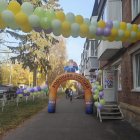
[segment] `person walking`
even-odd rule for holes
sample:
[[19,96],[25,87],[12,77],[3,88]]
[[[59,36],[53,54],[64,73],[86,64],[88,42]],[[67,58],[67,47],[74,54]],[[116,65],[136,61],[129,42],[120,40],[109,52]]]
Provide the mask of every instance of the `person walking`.
[[66,88],[65,92],[66,96],[66,99],[68,99],[69,95],[69,88]]
[[72,102],[73,96],[73,92],[71,88],[69,92],[70,102]]

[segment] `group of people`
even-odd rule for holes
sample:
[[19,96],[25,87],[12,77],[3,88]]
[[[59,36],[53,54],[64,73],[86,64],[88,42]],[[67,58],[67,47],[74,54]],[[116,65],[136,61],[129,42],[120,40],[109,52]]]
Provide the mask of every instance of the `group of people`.
[[65,92],[66,96],[66,100],[67,99],[69,98],[72,103],[73,94],[73,90],[70,88],[66,88]]

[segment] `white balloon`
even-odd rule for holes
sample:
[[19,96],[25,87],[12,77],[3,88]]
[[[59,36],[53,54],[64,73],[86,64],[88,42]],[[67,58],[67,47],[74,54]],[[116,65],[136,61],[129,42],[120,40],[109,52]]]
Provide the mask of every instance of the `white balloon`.
[[71,33],[72,37],[78,37],[80,32],[80,25],[78,23],[75,23],[71,24]]
[[36,15],[30,15],[28,18],[29,22],[32,27],[39,27],[40,25],[40,18]]
[[8,25],[10,25],[14,23],[15,21],[14,15],[13,12],[12,12],[9,10],[4,10],[1,15],[2,15],[2,18],[4,22]]
[[33,5],[29,2],[24,2],[21,7],[21,9],[25,14],[30,15],[33,13],[34,9]]

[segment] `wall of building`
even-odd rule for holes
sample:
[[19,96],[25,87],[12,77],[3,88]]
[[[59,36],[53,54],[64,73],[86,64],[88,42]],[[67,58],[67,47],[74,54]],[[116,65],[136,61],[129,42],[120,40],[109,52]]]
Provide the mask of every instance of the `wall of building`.
[[[128,43],[124,43],[123,45],[126,50],[122,56],[121,55],[122,61],[121,61],[122,79],[122,91],[119,91],[118,95],[119,99],[120,106],[123,112],[125,119],[129,121],[132,125],[133,126],[140,130],[140,91],[133,91],[133,81],[133,69],[132,54],[140,49],[140,41],[137,42],[132,44]],[[122,0],[122,20],[126,22],[140,24],[140,18],[139,14],[132,22],[131,5],[131,0]]]

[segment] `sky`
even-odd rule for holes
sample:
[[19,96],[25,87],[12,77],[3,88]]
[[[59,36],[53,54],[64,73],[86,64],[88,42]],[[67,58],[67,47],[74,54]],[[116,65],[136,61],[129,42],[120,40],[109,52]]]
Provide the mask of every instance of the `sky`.
[[[65,14],[69,12],[71,12],[75,15],[81,15],[85,18],[90,18],[91,16],[94,4],[94,0],[59,0],[59,3],[63,9]],[[66,41],[67,49],[68,59],[72,59],[77,62],[78,66],[80,64],[81,58],[81,54],[83,51],[84,44],[85,42],[85,38],[79,38],[81,37],[75,38],[69,37],[71,38],[67,38]]]

